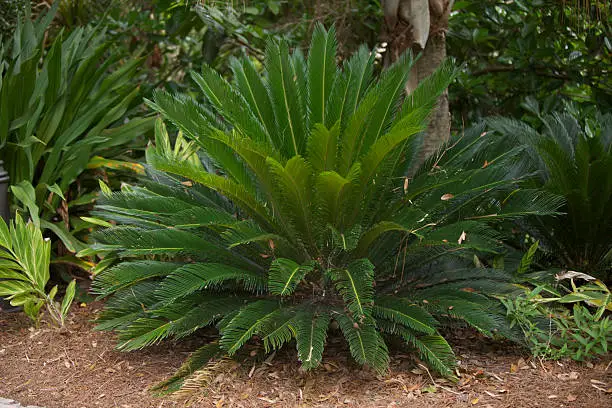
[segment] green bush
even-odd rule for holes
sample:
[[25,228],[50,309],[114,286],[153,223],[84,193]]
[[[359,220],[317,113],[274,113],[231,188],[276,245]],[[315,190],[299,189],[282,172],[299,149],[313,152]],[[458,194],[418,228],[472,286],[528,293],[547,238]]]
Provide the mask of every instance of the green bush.
[[[580,286],[576,286],[571,278],[571,289],[560,287],[554,291],[542,284],[516,297],[503,300],[511,326],[518,326],[523,332],[527,345],[534,356],[553,359],[569,358],[579,361],[607,355],[609,342],[612,341],[612,321],[605,314],[612,310],[612,299],[609,289],[599,281]],[[569,309],[564,306],[571,303],[573,307]],[[592,279],[589,275],[578,274]]]
[[565,215],[553,217],[536,217],[522,221],[521,230],[540,242],[540,247],[549,257],[548,261],[550,265],[591,274],[610,284],[612,268],[612,115],[597,113],[581,118],[579,114],[571,112],[542,116],[543,130],[539,132],[524,123],[504,118],[493,119],[488,122],[494,130],[510,143],[524,144],[527,148],[525,160],[528,171],[533,171],[537,175],[532,186],[564,197],[565,205],[560,209]]
[[[141,62],[137,59],[122,60],[122,55],[113,52],[104,40],[104,31],[97,28],[77,28],[69,34],[59,33],[47,51],[45,47],[45,33],[55,14],[59,1],[52,8],[32,22],[28,17],[18,23],[12,42],[3,43],[0,49],[0,157],[10,176],[13,186],[13,197],[31,210],[36,207],[42,213],[42,228],[50,228],[63,239],[67,247],[73,251],[76,244],[67,238],[66,227],[71,221],[67,214],[72,205],[91,202],[92,198],[82,183],[74,194],[68,195],[69,188],[87,168],[119,165],[118,161],[105,160],[102,156],[115,158],[126,151],[136,138],[152,128],[154,118],[134,118],[126,123],[126,116],[137,102],[138,86],[132,80]],[[73,202],[67,207],[61,208],[64,195]],[[53,218],[60,216],[63,221],[52,223]],[[30,185],[34,187],[34,195],[30,194]]]
[[60,326],[64,325],[66,317],[75,294],[75,287],[76,281],[72,280],[66,289],[66,293],[61,304],[55,301],[55,297],[58,291],[58,286],[54,286],[48,293],[45,288],[50,278],[49,268],[51,243],[48,239],[44,239],[40,230],[31,223],[25,224],[18,214],[8,227],[0,217],[0,248],[4,248],[0,252],[0,297],[6,297],[13,306],[22,306],[25,313],[38,325],[41,307],[46,306],[50,316],[54,323]]
[[192,374],[214,356],[235,354],[255,336],[268,352],[295,340],[298,357],[305,369],[315,368],[321,361],[328,330],[340,329],[355,360],[382,373],[388,366],[387,336],[399,337],[435,369],[450,377],[455,355],[437,328],[449,322],[463,322],[489,335],[503,320],[503,310],[479,291],[493,287],[500,289],[508,279],[504,273],[478,268],[445,268],[444,260],[451,258],[463,266],[470,266],[475,252],[495,253],[500,247],[496,232],[483,222],[553,212],[560,202],[554,197],[517,188],[522,177],[511,165],[523,151],[519,148],[486,157],[488,165],[473,160],[485,152],[489,138],[481,137],[482,126],[457,138],[437,162],[431,162],[410,179],[405,176],[415,161],[430,110],[454,76],[454,70],[446,63],[407,98],[402,93],[413,60],[406,54],[377,79],[373,78],[374,53],[362,48],[338,69],[334,34],[317,25],[307,59],[298,51],[290,55],[286,42],[269,42],[262,76],[248,59],[232,61],[234,79],[231,85],[209,67],[192,76],[210,103],[205,106],[186,96],[157,92],[151,106],[182,130],[191,145],[182,140],[173,148],[160,122],[157,128],[156,145],[147,151],[148,175],[142,187],[126,186],[120,194],[107,191],[94,214],[122,225],[97,232],[91,250],[123,261],[96,276],[92,290],[109,298],[97,328],[119,332],[121,350],[139,349],[170,337],[181,338],[212,324],[220,331],[219,341],[200,348],[165,386],[175,390],[186,375]]
[[[612,323],[607,315],[612,309],[612,294],[605,284],[589,275],[574,271],[552,270],[540,271],[534,261],[539,245],[537,240],[523,256],[513,274],[513,280],[518,288],[522,288],[521,292],[499,297],[506,308],[506,315],[511,327],[521,329],[525,343],[534,356],[551,359],[570,358],[580,361],[606,355],[608,351],[608,343],[612,338]],[[574,280],[583,280],[587,282],[578,286]],[[572,303],[574,308],[567,308]]]

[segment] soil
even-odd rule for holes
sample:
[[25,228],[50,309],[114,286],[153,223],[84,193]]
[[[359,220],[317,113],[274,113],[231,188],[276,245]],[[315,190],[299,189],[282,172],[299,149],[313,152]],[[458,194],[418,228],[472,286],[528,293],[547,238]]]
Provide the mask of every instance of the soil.
[[24,314],[0,312],[0,397],[15,399],[25,405],[32,404],[49,408],[114,407],[128,408],[165,407],[384,407],[496,407],[612,407],[612,367],[609,359],[586,364],[530,360],[527,354],[509,344],[492,342],[470,331],[456,331],[451,339],[460,363],[458,370],[460,381],[454,384],[431,375],[411,355],[392,354],[390,374],[380,377],[352,364],[340,341],[330,340],[322,367],[308,374],[301,371],[293,353],[278,354],[263,360],[256,356],[256,349],[240,361],[222,361],[211,374],[207,388],[196,387],[191,394],[180,397],[155,397],[148,388],[172,374],[202,339],[195,337],[176,344],[169,342],[138,352],[123,353],[115,350],[116,341],[112,334],[92,331],[91,321],[102,305],[94,303],[83,307],[73,307],[67,331],[48,327],[44,321],[38,329],[33,329]]

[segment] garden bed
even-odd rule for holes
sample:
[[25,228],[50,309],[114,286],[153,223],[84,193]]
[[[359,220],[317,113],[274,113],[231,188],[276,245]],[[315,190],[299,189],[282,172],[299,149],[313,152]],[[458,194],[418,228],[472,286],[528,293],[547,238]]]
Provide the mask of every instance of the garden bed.
[[[332,337],[321,367],[315,375],[301,372],[294,353],[280,354],[264,362],[253,357],[221,367],[207,390],[194,393],[188,402],[197,407],[283,407],[304,406],[327,407],[335,406],[356,407],[462,407],[469,406],[492,407],[603,407],[612,405],[612,369],[609,361],[600,361],[590,365],[567,362],[543,362],[532,360],[518,349],[506,343],[491,342],[470,331],[460,332],[450,338],[460,361],[460,382],[454,385],[429,375],[410,355],[392,354],[390,375],[377,378],[372,372],[354,367],[348,359],[342,342],[334,343]],[[176,407],[185,405],[185,400],[155,397],[148,390],[150,386],[172,374],[201,338],[195,338],[176,344],[169,342],[140,352],[122,353],[114,350],[115,340],[111,334],[92,331],[91,321],[100,307],[99,303],[73,309],[67,331],[47,328],[43,322],[40,329],[33,329],[23,314],[0,313],[0,396],[50,408],[63,407]]]

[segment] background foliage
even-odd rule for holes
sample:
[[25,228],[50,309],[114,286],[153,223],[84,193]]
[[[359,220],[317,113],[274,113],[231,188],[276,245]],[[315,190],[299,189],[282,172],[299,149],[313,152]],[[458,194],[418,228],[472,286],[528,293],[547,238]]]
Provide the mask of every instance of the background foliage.
[[455,125],[459,128],[464,124],[484,116],[495,115],[513,116],[519,118],[530,115],[530,105],[539,105],[541,112],[549,113],[563,108],[563,101],[570,100],[585,106],[597,105],[603,112],[612,109],[612,77],[610,70],[612,63],[612,14],[606,1],[582,2],[565,2],[541,0],[509,0],[455,1],[454,12],[449,22],[448,53],[466,65],[457,83],[451,89],[451,104]]

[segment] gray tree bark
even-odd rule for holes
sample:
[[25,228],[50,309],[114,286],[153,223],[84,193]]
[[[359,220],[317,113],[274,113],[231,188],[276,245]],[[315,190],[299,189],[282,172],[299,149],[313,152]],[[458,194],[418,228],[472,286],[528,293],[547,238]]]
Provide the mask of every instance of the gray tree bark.
[[[383,5],[385,22],[381,36],[381,40],[387,43],[387,51],[385,55],[385,65],[392,64],[406,49],[411,49],[414,55],[423,54],[412,68],[406,88],[408,94],[414,90],[420,81],[434,72],[446,57],[446,32],[448,28],[448,21],[454,0],[383,0]],[[451,119],[449,109],[447,91],[440,98],[437,106],[431,117],[420,156],[421,160],[433,153],[445,142],[449,139]]]

